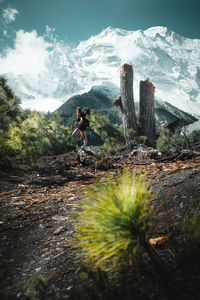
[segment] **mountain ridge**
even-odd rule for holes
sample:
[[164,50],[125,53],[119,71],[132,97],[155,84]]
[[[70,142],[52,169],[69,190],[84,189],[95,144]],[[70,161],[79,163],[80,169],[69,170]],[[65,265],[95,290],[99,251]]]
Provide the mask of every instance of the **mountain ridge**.
[[[124,29],[108,27],[97,35],[79,43],[78,47],[72,48],[68,45],[58,41],[51,45],[51,49],[45,49],[46,53],[45,59],[43,63],[44,67],[41,72],[35,75],[30,74],[25,76],[21,74],[22,70],[15,74],[7,72],[5,75],[9,80],[9,84],[14,91],[22,100],[22,107],[42,110],[42,108],[52,111],[56,109],[68,99],[75,95],[87,92],[94,86],[111,85],[119,88],[119,76],[121,65],[126,62],[133,65],[134,73],[134,98],[139,99],[139,81],[149,77],[156,87],[156,95],[157,99],[161,99],[186,112],[188,111],[195,116],[200,117],[200,45],[200,40],[196,39],[191,39],[180,36],[170,29],[162,26],[157,26],[144,30],[129,31]],[[0,67],[2,60],[0,56]]]
[[[89,92],[81,95],[77,95],[72,97],[58,108],[56,111],[62,118],[65,125],[70,126],[74,123],[76,116],[76,109],[79,105],[82,109],[86,106],[102,114],[107,115],[111,122],[117,125],[121,125],[122,121],[119,115],[120,110],[114,106],[112,104],[117,96],[117,90],[115,95],[110,95],[108,90],[104,89],[104,93],[99,87],[93,87]],[[186,112],[184,112],[170,104],[161,100],[155,100],[155,114],[157,126],[160,126],[163,122],[167,122],[169,124],[178,121],[180,127],[190,124],[198,120],[195,117]],[[139,112],[139,104],[136,100],[134,104],[137,112]]]

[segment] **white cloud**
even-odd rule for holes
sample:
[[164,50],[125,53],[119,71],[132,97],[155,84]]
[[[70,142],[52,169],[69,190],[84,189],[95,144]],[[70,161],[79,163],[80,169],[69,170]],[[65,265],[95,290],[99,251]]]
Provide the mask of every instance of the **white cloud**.
[[56,32],[54,31],[57,29],[53,28],[49,27],[51,26],[46,25],[46,32],[47,34],[50,33]]
[[[62,104],[60,97],[64,98],[62,93],[56,98],[54,94],[57,89],[65,88],[60,76],[60,72],[66,72],[64,66],[60,65],[60,61],[56,54],[58,50],[62,56],[62,51],[59,47],[64,47],[69,54],[70,52],[67,46],[63,46],[58,42],[50,42],[46,35],[55,30],[48,27],[47,32],[44,36],[39,36],[35,30],[31,32],[26,32],[22,30],[17,31],[13,48],[4,49],[2,56],[0,53],[0,71],[8,80],[10,86],[21,99],[23,108],[27,108],[36,109],[44,111],[53,111]],[[67,78],[66,74],[65,78]]]
[[44,38],[50,41],[51,41],[51,42],[56,44],[57,43],[57,39],[55,31],[56,31],[56,28],[52,28],[47,25],[46,26],[46,31],[44,35]]
[[9,7],[3,10],[3,15],[2,13],[3,18],[6,23],[10,23],[14,21],[15,21],[16,17],[19,13],[17,9],[13,8],[9,8]]
[[122,63],[126,62],[127,63],[131,63],[139,57],[142,53],[141,49],[129,40],[128,38],[124,37],[123,37],[114,44],[115,48],[115,54],[120,58]]
[[33,110],[45,112],[50,111],[50,112],[55,111],[61,104],[62,106],[62,102],[59,101],[59,99],[47,97],[45,98],[36,97],[38,98],[34,100],[31,100],[31,104],[31,106],[29,101],[27,101],[23,102],[21,106],[22,106],[23,109],[31,109]]
[[46,65],[48,62],[48,54],[49,56],[48,47],[52,46],[50,43],[46,42],[43,38],[38,36],[36,31],[29,32],[25,32],[21,30],[16,33],[16,38],[15,42],[14,49],[9,48],[5,53],[6,53],[4,58],[0,59],[1,73],[11,73],[15,76],[22,74],[26,76],[31,74],[33,75],[37,75],[46,70]]

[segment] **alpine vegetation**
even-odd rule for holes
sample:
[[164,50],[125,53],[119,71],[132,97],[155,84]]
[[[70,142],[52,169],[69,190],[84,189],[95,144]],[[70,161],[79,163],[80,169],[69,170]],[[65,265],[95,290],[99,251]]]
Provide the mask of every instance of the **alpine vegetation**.
[[150,220],[151,208],[152,192],[144,175],[138,174],[129,170],[125,170],[122,174],[118,174],[116,180],[108,176],[105,181],[99,180],[91,187],[86,190],[85,197],[81,209],[78,213],[76,224],[77,228],[74,239],[74,246],[77,257],[81,265],[93,271],[100,270],[108,272],[110,274],[116,274],[130,266],[133,265],[135,256],[140,248],[146,244],[146,234],[151,224]]

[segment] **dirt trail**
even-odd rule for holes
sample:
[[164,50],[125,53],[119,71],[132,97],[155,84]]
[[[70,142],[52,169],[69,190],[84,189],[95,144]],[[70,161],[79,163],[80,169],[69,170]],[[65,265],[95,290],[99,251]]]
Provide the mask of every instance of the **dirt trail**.
[[9,292],[15,295],[23,288],[28,279],[33,278],[36,274],[40,274],[45,277],[55,274],[57,294],[58,299],[62,299],[70,288],[76,272],[76,268],[71,251],[71,240],[74,229],[73,223],[74,217],[74,211],[78,210],[78,205],[83,188],[90,184],[95,175],[91,169],[83,168],[77,160],[76,156],[72,157],[66,156],[68,160],[68,164],[63,164],[63,155],[57,158],[53,157],[46,159],[34,170],[25,166],[19,166],[11,171],[0,171],[0,238],[1,242],[0,251],[0,262],[6,261],[6,273],[0,287],[9,289]]
[[35,170],[22,166],[8,172],[0,171],[0,242],[0,261],[6,261],[7,270],[0,286],[21,297],[19,293],[24,286],[28,279],[32,278],[37,274],[47,277],[56,274],[55,281],[57,299],[67,299],[70,290],[76,280],[77,269],[71,249],[71,241],[74,230],[73,222],[74,218],[73,212],[78,209],[84,188],[92,183],[93,179],[98,176],[102,177],[109,172],[116,174],[118,170],[127,167],[134,169],[140,169],[147,172],[147,176],[156,190],[160,189],[157,203],[164,201],[161,211],[171,210],[174,222],[181,219],[188,208],[195,209],[200,199],[200,157],[183,162],[177,162],[164,164],[145,157],[135,157],[127,156],[122,160],[113,160],[109,171],[94,170],[91,166],[83,167],[75,156],[62,155],[62,156],[43,159]]

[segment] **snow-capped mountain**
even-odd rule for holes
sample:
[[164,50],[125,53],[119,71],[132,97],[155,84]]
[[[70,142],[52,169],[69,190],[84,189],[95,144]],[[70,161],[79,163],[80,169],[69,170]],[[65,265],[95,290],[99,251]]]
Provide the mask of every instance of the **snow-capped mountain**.
[[5,63],[6,57],[0,56],[0,68],[9,80],[8,82],[15,92],[22,99],[22,107],[28,107],[43,110],[54,110],[64,103],[67,99],[76,94],[81,94],[90,90],[93,86],[106,87],[106,91],[110,93],[114,97],[119,90],[120,68],[123,63],[129,63],[133,65],[134,73],[134,98],[139,99],[139,82],[149,77],[156,88],[156,98],[167,102],[184,111],[194,115],[200,118],[200,40],[186,38],[179,35],[165,27],[158,26],[144,30],[130,31],[109,27],[97,35],[92,37],[86,41],[81,42],[77,47],[71,48],[63,43],[57,42],[46,45],[45,54],[41,60],[42,67],[39,72],[28,72],[27,67],[25,73],[21,70],[17,73],[1,67]]

